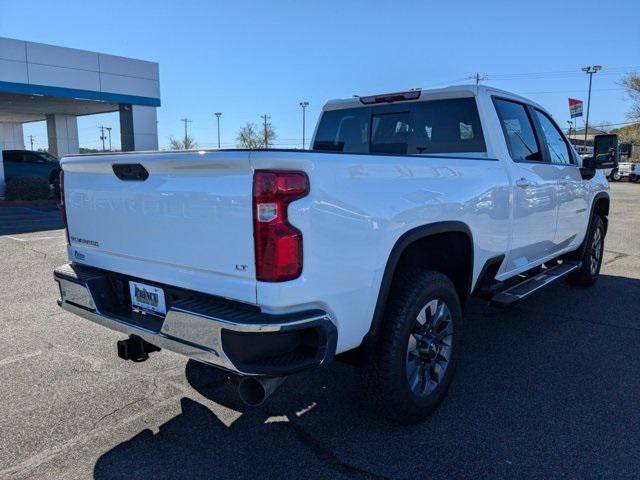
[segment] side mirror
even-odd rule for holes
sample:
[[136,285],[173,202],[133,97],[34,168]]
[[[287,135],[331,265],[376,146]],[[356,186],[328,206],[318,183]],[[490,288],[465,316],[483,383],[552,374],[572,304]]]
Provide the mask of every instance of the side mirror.
[[604,135],[596,135],[594,138],[594,150],[593,157],[586,159],[583,163],[583,167],[598,169],[603,169],[616,168],[618,164],[619,153],[618,136],[614,134],[606,134]]

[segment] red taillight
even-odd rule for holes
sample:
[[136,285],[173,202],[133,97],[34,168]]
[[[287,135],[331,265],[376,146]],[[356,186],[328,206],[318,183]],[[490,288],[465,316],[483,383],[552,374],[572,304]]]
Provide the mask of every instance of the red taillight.
[[67,242],[69,245],[69,235],[67,218],[66,211],[65,199],[64,184],[64,171],[60,169],[59,176],[60,198],[59,208],[60,208],[66,235]]
[[288,205],[293,201],[306,196],[309,192],[308,178],[304,172],[272,171],[259,171],[254,173],[253,200],[255,258],[256,262],[256,278],[261,281],[274,282],[291,280],[299,277],[302,271],[303,260],[302,243],[302,233],[288,222]]

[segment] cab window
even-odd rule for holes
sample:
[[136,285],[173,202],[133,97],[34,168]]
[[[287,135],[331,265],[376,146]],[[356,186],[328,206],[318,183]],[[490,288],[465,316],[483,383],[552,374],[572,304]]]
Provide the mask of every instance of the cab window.
[[325,150],[349,153],[381,153],[401,155],[406,154],[416,155],[470,153],[486,154],[486,147],[481,126],[475,98],[463,98],[423,101],[389,105],[343,109],[323,112],[313,146],[314,150]]
[[572,157],[567,143],[562,134],[557,128],[550,118],[544,113],[536,109],[535,111],[538,122],[542,130],[548,149],[549,157],[552,163],[567,165],[572,163]]

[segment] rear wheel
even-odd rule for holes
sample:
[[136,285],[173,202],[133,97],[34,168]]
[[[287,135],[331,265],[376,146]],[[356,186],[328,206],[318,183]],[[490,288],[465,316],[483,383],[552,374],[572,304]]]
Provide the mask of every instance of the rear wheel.
[[427,417],[442,401],[453,378],[459,347],[459,330],[462,320],[460,303],[455,287],[446,276],[438,272],[428,271],[410,273],[394,291],[389,304],[375,357],[365,368],[364,375],[372,397],[386,417],[400,423],[414,423]]
[[598,215],[594,215],[587,233],[586,244],[580,259],[582,264],[580,268],[567,277],[567,281],[571,284],[582,286],[590,286],[594,284],[599,276],[604,250],[604,243],[605,231],[603,219]]

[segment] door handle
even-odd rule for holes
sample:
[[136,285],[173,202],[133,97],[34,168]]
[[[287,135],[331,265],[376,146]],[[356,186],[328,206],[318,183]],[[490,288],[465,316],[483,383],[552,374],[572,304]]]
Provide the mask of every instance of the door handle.
[[537,186],[537,184],[531,180],[530,180],[523,177],[516,181],[516,186],[517,186],[524,189]]

